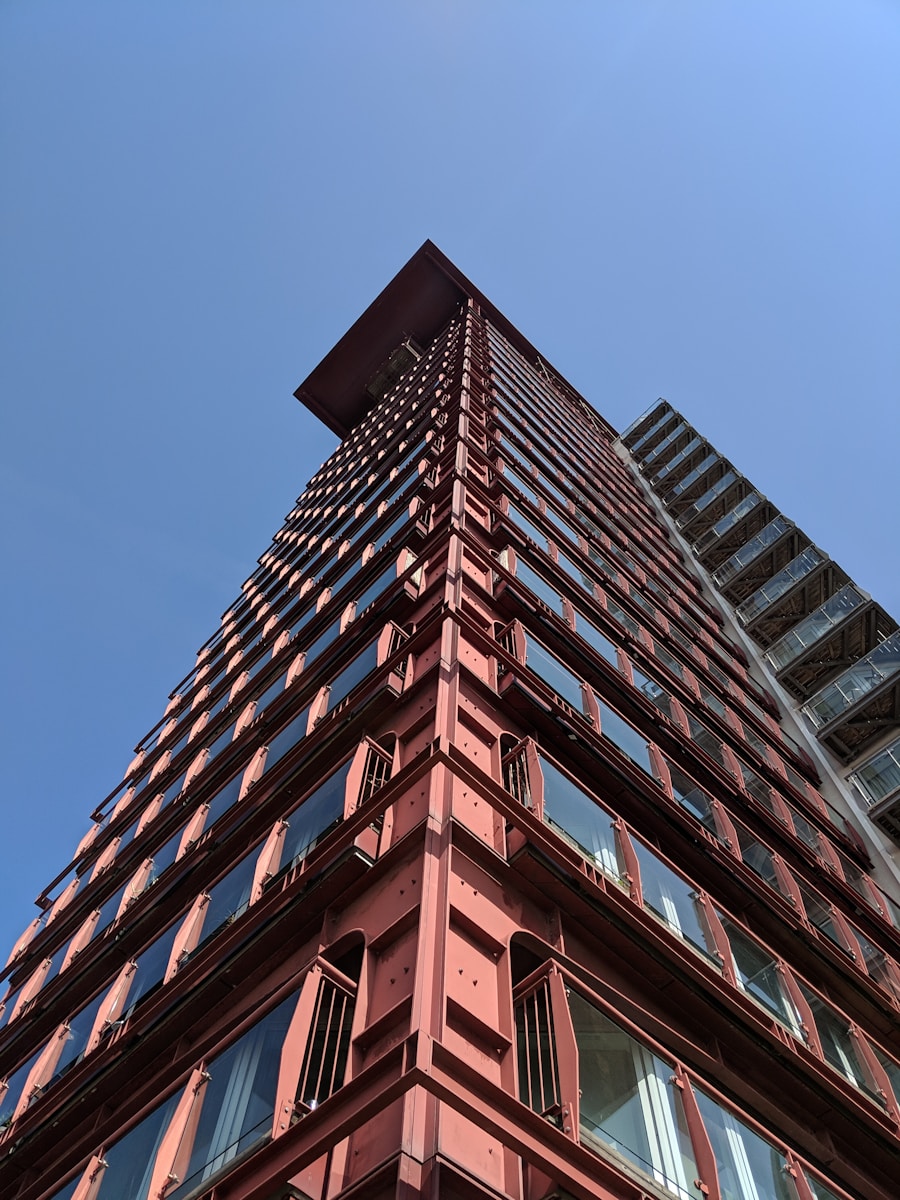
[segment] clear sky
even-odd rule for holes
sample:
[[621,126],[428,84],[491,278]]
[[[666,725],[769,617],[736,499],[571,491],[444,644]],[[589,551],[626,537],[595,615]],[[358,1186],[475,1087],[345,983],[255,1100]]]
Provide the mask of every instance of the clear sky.
[[895,0],[542,0],[4,0],[0,7],[0,355],[4,675],[0,959],[34,913],[32,898],[68,861],[94,807],[109,792],[298,494],[335,442],[291,396],[294,389],[425,238],[430,237],[620,430],[663,394],[890,611],[900,616],[896,465],[900,428],[900,7]]

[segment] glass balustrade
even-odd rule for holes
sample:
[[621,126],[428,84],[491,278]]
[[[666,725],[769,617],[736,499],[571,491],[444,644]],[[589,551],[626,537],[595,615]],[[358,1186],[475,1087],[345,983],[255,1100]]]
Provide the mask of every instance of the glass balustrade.
[[852,780],[865,799],[869,806],[875,805],[900,788],[900,736],[851,775]]
[[631,452],[636,455],[639,450],[669,423],[676,418],[676,414],[671,410],[666,410],[657,420],[634,444],[631,448]]
[[791,522],[780,514],[713,572],[713,578],[718,587],[722,587],[732,579],[747,566],[759,557],[793,527]]
[[866,599],[852,584],[848,584],[774,643],[766,652],[766,658],[776,672],[783,670],[814,644],[829,634],[854,611],[866,603]]
[[814,546],[810,546],[788,564],[742,603],[736,609],[737,616],[744,625],[748,624],[793,588],[795,584],[807,576],[828,559]]
[[645,471],[670,446],[680,435],[686,431],[687,427],[685,421],[680,421],[675,427],[648,455],[643,461],[641,469]]
[[668,475],[690,456],[701,444],[701,439],[695,435],[681,451],[680,451],[667,463],[661,468],[653,478],[652,483],[657,484]]
[[680,481],[676,484],[667,498],[667,502],[671,502],[690,488],[720,460],[720,456],[714,452],[707,455],[698,466],[691,471]]
[[739,501],[737,505],[693,543],[693,550],[698,556],[704,553],[721,537],[742,520],[761,503],[762,498],[757,492],[752,492]]
[[819,692],[803,709],[817,728],[821,728],[841,715],[894,676],[900,671],[900,631],[897,631]]
[[707,508],[737,480],[737,476],[734,471],[729,470],[688,508],[682,516],[678,518],[677,523],[680,528],[687,526],[693,519]]

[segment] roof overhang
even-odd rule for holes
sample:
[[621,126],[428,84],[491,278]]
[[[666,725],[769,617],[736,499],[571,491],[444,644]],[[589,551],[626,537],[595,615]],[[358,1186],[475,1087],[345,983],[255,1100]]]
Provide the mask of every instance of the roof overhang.
[[[366,386],[401,343],[408,338],[426,348],[464,302],[471,299],[506,338],[534,364],[539,360],[538,352],[431,241],[426,241],[295,391],[295,396],[342,439],[376,403]],[[554,370],[554,374],[565,384],[565,378]]]

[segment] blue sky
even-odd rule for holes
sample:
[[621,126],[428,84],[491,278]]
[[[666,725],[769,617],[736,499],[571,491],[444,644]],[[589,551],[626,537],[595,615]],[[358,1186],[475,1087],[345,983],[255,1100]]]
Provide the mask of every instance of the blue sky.
[[291,392],[426,237],[432,238],[616,427],[622,428],[663,394],[890,611],[900,616],[896,505],[900,300],[900,6],[873,0],[696,0],[418,0],[309,0],[6,0],[0,7],[0,290],[0,354],[4,671],[1,955],[35,912],[31,899],[66,864],[94,806],[109,792],[294,500],[335,441],[294,400]]

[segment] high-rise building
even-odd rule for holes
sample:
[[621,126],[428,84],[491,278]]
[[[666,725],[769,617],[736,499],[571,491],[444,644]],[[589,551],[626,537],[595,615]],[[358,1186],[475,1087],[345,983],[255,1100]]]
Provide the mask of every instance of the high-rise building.
[[900,897],[892,848],[900,775],[897,624],[663,401],[621,437],[435,247],[427,242],[298,389],[298,398],[344,440],[304,491],[113,792],[11,953],[0,1037],[0,1188],[4,1200],[254,1200],[414,1197],[645,1200],[895,1200],[900,1186]]

